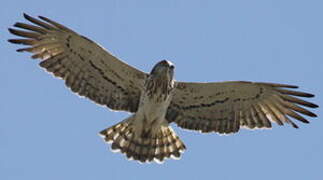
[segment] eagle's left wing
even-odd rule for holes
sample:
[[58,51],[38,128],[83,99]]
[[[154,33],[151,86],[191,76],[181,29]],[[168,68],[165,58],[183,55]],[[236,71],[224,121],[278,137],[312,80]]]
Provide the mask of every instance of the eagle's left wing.
[[309,123],[306,119],[298,113],[313,117],[317,117],[315,114],[297,105],[314,108],[319,106],[293,96],[308,97],[313,97],[314,95],[302,92],[289,90],[288,88],[298,88],[295,86],[282,84],[264,83],[258,83],[239,81],[233,81],[231,82],[209,83],[196,83],[176,82],[176,86],[172,100],[167,112],[166,119],[170,122],[176,122],[180,127],[195,130],[199,130],[203,132],[233,133],[238,131],[241,126],[249,128],[271,128],[271,121],[283,126],[284,122],[290,124],[297,129],[297,125],[288,117],[291,117],[305,123]]
[[24,14],[25,18],[33,24],[27,24],[18,22],[14,26],[21,29],[8,28],[12,34],[22,37],[22,39],[10,39],[9,42],[19,44],[28,45],[29,47],[16,50],[19,52],[29,52],[33,53],[32,58],[37,58],[41,59],[40,66],[44,68],[55,76],[63,79],[68,87],[70,87],[72,91],[90,99],[99,104],[104,105],[114,110],[118,110],[136,112],[137,110],[143,85],[147,74],[135,68],[130,66],[117,58],[100,46],[94,42],[80,35],[66,27],[45,17],[39,16],[40,20]]

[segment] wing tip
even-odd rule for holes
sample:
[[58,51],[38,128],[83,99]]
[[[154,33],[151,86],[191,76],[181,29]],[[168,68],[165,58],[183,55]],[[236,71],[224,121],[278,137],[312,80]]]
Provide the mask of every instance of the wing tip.
[[49,19],[43,16],[39,16],[37,17],[43,20],[46,20]]
[[312,117],[316,117],[318,116],[314,113],[310,113],[309,116]]
[[25,36],[21,34],[25,32],[14,28],[8,28],[8,31],[12,34],[18,36],[23,36],[23,37]]
[[8,39],[7,41],[14,44],[17,44],[17,41],[14,39]]
[[17,30],[19,29],[12,28],[8,28],[8,31],[12,34],[18,36],[22,36],[21,33],[22,31]]
[[290,88],[296,89],[300,87],[296,85],[283,84],[280,84],[281,87]]
[[318,108],[319,106],[319,105],[309,102],[306,104],[302,104],[302,105],[312,108]]
[[259,84],[267,85],[278,88],[292,88],[295,89],[300,87],[296,85],[285,84],[277,83],[262,82],[259,82]]
[[23,13],[23,17],[27,20],[32,22],[36,21],[40,21],[35,18],[31,16],[26,13]]
[[8,28],[8,31],[12,34],[14,34],[15,30],[16,29],[10,28]]
[[293,123],[291,124],[293,128],[298,129],[300,128],[294,123]]
[[17,27],[19,27],[19,23],[20,24],[22,23],[17,22],[12,26]]
[[311,108],[319,108],[319,105],[312,103],[310,103],[309,106]]
[[315,95],[310,93],[298,91],[294,91],[290,90],[277,88],[276,91],[281,92],[279,93],[289,95],[296,96],[310,98],[315,97]]
[[28,20],[32,18],[31,16],[24,12],[23,13],[23,17]]
[[315,95],[310,93],[302,92],[304,98],[305,97],[310,98],[315,97]]
[[16,52],[23,52],[27,49],[25,48],[19,48],[21,49],[17,49]]

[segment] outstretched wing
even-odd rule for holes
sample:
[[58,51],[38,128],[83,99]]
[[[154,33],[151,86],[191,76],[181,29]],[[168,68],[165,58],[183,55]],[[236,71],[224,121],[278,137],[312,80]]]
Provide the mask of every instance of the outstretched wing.
[[244,82],[241,81],[237,82],[203,83],[194,83],[176,82],[176,87],[172,101],[168,109],[166,117],[167,121],[177,123],[180,127],[205,132],[232,133],[237,132],[241,126],[249,128],[271,128],[271,121],[283,126],[284,122],[290,124],[297,129],[297,125],[288,117],[291,117],[305,123],[309,123],[301,114],[313,117],[317,117],[315,114],[297,105],[313,108],[319,107],[314,104],[295,97],[293,96],[306,97],[313,97],[314,95],[302,92],[289,90],[288,88],[297,88],[297,86],[268,83],[262,83]]
[[41,16],[37,19],[24,14],[24,17],[34,24],[17,23],[13,26],[23,29],[23,30],[8,28],[12,34],[22,37],[26,39],[10,39],[9,42],[19,44],[28,45],[28,47],[16,50],[19,52],[29,52],[33,53],[32,59],[38,58],[42,59],[40,66],[52,73],[57,77],[64,79],[67,85],[72,91],[89,98],[99,104],[104,105],[114,110],[120,110],[134,112],[137,110],[141,92],[145,79],[147,75],[143,72],[136,69],[130,66],[113,56],[103,48],[94,42],[55,22],[47,18]]

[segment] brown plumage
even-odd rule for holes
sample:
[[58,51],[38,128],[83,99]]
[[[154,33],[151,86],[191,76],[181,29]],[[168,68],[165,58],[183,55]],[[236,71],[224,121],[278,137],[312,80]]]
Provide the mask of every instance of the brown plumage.
[[314,97],[314,95],[304,92],[292,90],[299,87],[285,84],[238,81],[208,83],[186,82],[178,82],[173,79],[174,71],[174,66],[171,62],[164,60],[156,64],[150,73],[143,72],[123,62],[91,40],[78,34],[70,29],[43,16],[36,18],[24,14],[25,19],[33,24],[19,23],[14,24],[14,28],[9,28],[9,32],[22,38],[8,40],[9,42],[28,46],[17,50],[19,52],[31,52],[33,59],[41,59],[40,65],[55,76],[64,80],[66,85],[74,92],[110,109],[120,111],[125,111],[133,113],[129,118],[115,125],[100,132],[105,141],[112,143],[111,148],[122,152],[129,158],[142,162],[161,161],[171,157],[178,159],[186,147],[169,125],[172,121],[182,128],[200,131],[204,133],[213,132],[224,134],[237,133],[243,127],[251,129],[260,128],[271,128],[273,122],[279,125],[290,124],[293,128],[298,128],[293,119],[306,123],[310,122],[303,116],[316,117],[309,109],[319,107],[314,103],[301,99]]
[[179,138],[172,129],[171,127],[167,126],[161,126],[155,133],[148,136],[147,137],[143,136],[137,137],[135,133],[131,123],[131,118],[124,121],[104,130],[99,133],[104,139],[107,142],[112,144],[111,146],[112,150],[120,151],[125,154],[127,158],[137,160],[141,162],[149,162],[154,160],[158,162],[164,161],[164,159],[172,157],[173,158],[179,158],[181,153],[185,150],[185,146]]
[[[314,97],[314,95],[304,92],[289,90],[289,88],[298,88],[297,86],[291,85],[271,83],[257,83],[241,81],[231,81],[233,82],[211,83],[193,83],[177,82],[177,87],[174,93],[174,97],[169,107],[166,117],[170,122],[175,122],[181,127],[194,130],[199,130],[202,132],[217,132],[221,134],[237,133],[241,126],[252,129],[257,128],[272,128],[271,122],[281,125],[286,123],[291,125],[295,128],[299,128],[289,117],[296,119],[304,123],[310,123],[305,118],[297,113],[313,117],[317,117],[314,113],[304,108],[299,106],[300,105],[311,108],[318,108],[316,104],[302,100],[296,97]],[[187,94],[194,92],[192,98],[187,98]],[[198,100],[203,103],[197,104]]]

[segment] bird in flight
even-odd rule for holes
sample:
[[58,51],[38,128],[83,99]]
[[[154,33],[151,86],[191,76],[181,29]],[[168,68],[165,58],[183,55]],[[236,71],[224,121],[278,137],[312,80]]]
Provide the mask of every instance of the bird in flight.
[[304,108],[318,108],[316,104],[306,101],[300,98],[309,98],[315,96],[309,93],[292,90],[299,87],[293,85],[257,82],[236,81],[201,83],[197,82],[180,82],[174,80],[174,66],[170,61],[164,60],[157,63],[148,74],[127,64],[111,54],[98,44],[66,27],[54,21],[42,16],[35,18],[24,13],[24,18],[32,23],[28,24],[19,22],[15,23],[13,28],[9,28],[10,33],[23,38],[7,40],[12,43],[26,45],[28,46],[17,50],[19,52],[33,52],[32,58],[41,60],[39,65],[55,76],[64,80],[67,87],[77,94],[88,98],[98,104],[103,105],[115,111],[124,111],[132,113],[129,117],[109,128],[102,130],[100,134],[106,142],[111,143],[111,149],[125,154],[127,158],[136,160],[140,162],[161,162],[168,158],[179,158],[186,147],[169,125],[173,122],[180,127],[205,133],[215,132],[221,134],[228,134],[237,133],[240,128],[255,129],[271,128],[273,122],[279,125],[288,124],[295,128],[299,128],[293,120],[297,120],[304,123],[310,123],[304,116],[317,117],[314,113]]

